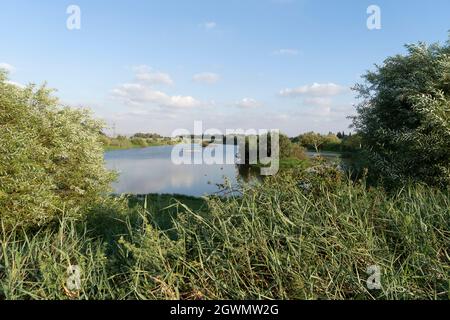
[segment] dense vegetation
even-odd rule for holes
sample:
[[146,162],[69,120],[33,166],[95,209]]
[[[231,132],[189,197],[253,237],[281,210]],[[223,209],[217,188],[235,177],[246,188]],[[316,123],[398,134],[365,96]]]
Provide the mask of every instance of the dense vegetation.
[[408,54],[388,58],[382,66],[377,66],[376,70],[365,75],[365,82],[356,86],[362,101],[357,108],[358,114],[354,119],[354,125],[362,139],[371,175],[377,179],[381,176],[387,185],[399,186],[410,181],[424,182],[430,185],[445,187],[450,184],[450,40],[446,46],[420,44],[407,46]]
[[[292,142],[287,135],[280,133],[279,136],[279,148],[278,153],[279,167],[283,169],[295,167],[305,167],[308,163],[308,158],[306,154],[306,149],[298,144]],[[260,162],[260,137],[258,136],[252,139],[249,137],[245,137],[245,148],[240,150],[240,159],[245,159],[240,166],[240,170],[250,170],[258,168],[265,165]],[[272,157],[271,142],[271,135],[266,136],[267,148],[263,153],[269,155],[267,156]],[[255,147],[257,156],[256,163],[250,163],[250,153]],[[249,143],[251,139],[253,143]]]
[[358,152],[362,147],[362,142],[360,136],[357,134],[348,134],[342,133],[334,134],[330,132],[329,134],[325,135],[319,133],[311,132],[307,132],[309,133],[302,134],[292,139],[291,139],[293,143],[298,144],[308,150],[316,152],[320,152],[325,151],[346,153],[349,152]]
[[138,148],[143,148],[153,146],[159,146],[175,144],[172,138],[164,137],[160,136],[156,134],[149,134],[139,133],[130,137],[122,136],[120,135],[116,137],[108,137],[107,135],[103,134],[100,135],[100,139],[106,151],[127,149]]
[[[46,88],[28,87],[24,89],[8,84],[5,73],[0,73],[0,299],[382,299],[449,299],[450,250],[449,129],[449,46],[409,46],[409,55],[393,57],[375,71],[366,75],[367,84],[357,86],[363,100],[354,119],[357,135],[324,136],[309,133],[292,140],[283,135],[280,141],[280,159],[293,165],[276,176],[266,178],[258,184],[244,185],[226,198],[212,196],[202,199],[156,195],[145,197],[110,197],[107,193],[113,175],[105,170],[103,164],[103,147],[107,145],[122,148],[129,142],[132,146],[148,144],[159,137],[141,135],[130,138],[120,137],[115,141],[101,134],[102,125],[86,112],[62,107]],[[319,150],[333,146],[342,150],[345,145],[359,156],[365,164],[358,179],[351,179],[338,167],[319,161],[306,161],[304,147]],[[368,266],[378,266],[381,271],[381,290],[369,290],[366,283]],[[80,290],[70,289],[67,284],[69,266],[78,265],[81,271]]]
[[[2,234],[0,250],[0,298],[13,299],[231,299],[448,299],[448,289],[450,230],[450,193],[418,186],[408,186],[389,196],[381,189],[368,189],[364,182],[354,183],[330,169],[316,174],[286,175],[268,179],[261,184],[244,190],[242,196],[228,199],[211,198],[197,204],[194,200],[182,199],[182,203],[157,197],[129,210],[121,200],[110,200],[94,210],[81,222],[63,218],[60,222],[37,233],[16,231]],[[81,291],[72,292],[64,288],[67,278],[66,268],[69,264],[80,265],[82,272]],[[371,265],[380,265],[382,290],[367,290],[367,267]],[[309,187],[299,186],[299,179],[309,183]]]
[[102,127],[101,123],[92,119],[88,111],[59,106],[58,100],[51,96],[51,91],[44,87],[37,88],[31,85],[23,89],[8,83],[5,73],[0,70],[0,209],[1,225],[5,228],[16,225],[27,227],[44,225],[61,215],[64,208],[72,208],[71,214],[81,214],[80,210],[90,206],[101,198],[109,189],[114,176],[104,168],[102,147],[98,139],[98,133]]

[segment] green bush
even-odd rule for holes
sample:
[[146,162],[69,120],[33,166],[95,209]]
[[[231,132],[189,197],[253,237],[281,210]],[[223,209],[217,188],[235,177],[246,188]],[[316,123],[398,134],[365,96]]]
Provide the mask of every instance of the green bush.
[[132,144],[140,147],[144,147],[148,146],[147,141],[146,139],[142,138],[131,138],[131,142]]
[[398,55],[389,58],[373,72],[368,72],[364,77],[365,83],[357,85],[355,89],[362,99],[357,109],[359,114],[354,118],[354,125],[360,135],[370,167],[369,173],[381,179],[389,185],[401,186],[409,181],[424,182],[430,185],[444,187],[450,185],[450,41],[446,46],[420,44],[407,46],[408,51],[407,55]]
[[354,135],[348,136],[346,137],[342,140],[341,149],[344,152],[350,152],[359,151],[362,147],[362,141],[360,136],[356,134]]
[[281,133],[279,137],[280,155],[280,159],[291,159],[306,160],[307,158],[304,148],[297,144],[292,143],[290,139],[286,135],[282,134]]
[[113,175],[104,168],[103,151],[100,139],[101,123],[92,119],[88,111],[60,106],[58,101],[45,86],[37,88],[33,85],[23,88],[8,84],[6,73],[0,72],[0,220],[4,227],[20,226],[27,227],[44,225],[59,215],[64,208],[70,208],[73,214],[78,214],[80,208],[88,206],[108,191]]

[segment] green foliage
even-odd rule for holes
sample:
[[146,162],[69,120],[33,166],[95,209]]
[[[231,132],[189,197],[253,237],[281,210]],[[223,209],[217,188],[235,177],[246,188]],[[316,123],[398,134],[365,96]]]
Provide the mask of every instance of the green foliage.
[[[297,165],[300,167],[304,167],[307,161],[307,156],[304,148],[297,144],[291,142],[291,141],[287,135],[279,133],[279,151],[280,169],[295,167]],[[265,166],[260,163],[256,164],[249,164],[250,152],[251,147],[258,149],[256,151],[259,158],[260,136],[252,137],[254,142],[257,144],[250,143],[250,137],[246,135],[245,140],[245,148],[239,152],[246,153],[241,155],[241,159],[246,159],[246,163],[241,165],[239,170],[246,170],[250,167],[256,167]],[[267,140],[267,151],[270,156],[271,154],[271,135],[268,135]]]
[[358,150],[362,149],[362,140],[360,135],[356,134],[348,136],[347,136],[343,138],[341,145],[341,151],[346,152],[358,151]]
[[[261,184],[244,187],[242,196],[224,199],[212,197],[199,207],[157,197],[151,197],[128,212],[119,201],[107,201],[86,217],[86,222],[74,222],[64,216],[55,228],[46,228],[37,233],[0,230],[0,299],[364,299],[448,299],[450,263],[448,249],[450,245],[450,194],[446,191],[411,184],[391,196],[379,188],[368,188],[363,181],[355,183],[347,179],[333,167],[317,166],[312,170],[287,173],[267,179]],[[81,290],[68,293],[64,288],[69,264],[81,266]],[[367,290],[367,266],[376,265],[381,269],[381,290]],[[174,218],[170,231],[178,236],[172,238],[154,222],[168,210]]]
[[362,101],[357,108],[358,114],[354,119],[354,125],[361,137],[365,147],[371,174],[380,177],[390,185],[401,185],[410,180],[443,187],[450,185],[450,45],[426,45],[421,43],[417,45],[407,45],[407,55],[399,55],[387,58],[382,66],[378,66],[374,72],[369,72],[364,76],[365,82],[356,86],[355,90],[359,92]]
[[127,149],[138,148],[143,148],[153,146],[173,145],[174,143],[171,138],[163,138],[158,135],[154,134],[147,134],[139,133],[130,138],[125,136],[109,137],[103,134],[102,133],[101,139],[103,146],[106,151]]
[[144,147],[148,146],[146,139],[142,138],[132,138],[131,141],[132,144],[135,145],[142,147]]
[[124,136],[118,136],[114,138],[109,137],[105,135],[102,135],[101,140],[105,150],[116,150],[127,149],[136,148],[140,146],[134,145],[131,141],[131,140]]
[[[113,177],[103,166],[103,146],[115,148],[140,147],[151,144],[154,138],[141,133],[131,138],[123,137],[111,138],[100,134],[102,126],[85,111],[61,107],[48,89],[31,86],[23,89],[7,83],[6,74],[0,74],[0,299],[449,299],[450,190],[407,183],[393,193],[387,193],[380,187],[368,188],[365,179],[356,182],[346,178],[337,166],[317,162],[305,171],[304,150],[285,136],[280,137],[280,163],[291,169],[255,184],[244,185],[239,196],[198,198],[150,196],[143,201],[133,196],[126,207],[125,199],[104,198]],[[341,150],[356,150],[367,144],[367,162],[375,174],[382,174],[391,184],[415,180],[438,186],[448,185],[450,178],[450,115],[450,47],[409,46],[409,55],[390,58],[375,72],[366,74],[367,83],[356,87],[364,100],[358,108],[359,115],[354,120],[359,135],[350,137],[309,133],[298,138],[303,145],[318,150],[338,145]],[[82,271],[80,291],[72,292],[65,288],[69,265],[79,265]],[[371,264],[381,267],[381,290],[368,291],[366,270]]]
[[99,141],[99,134],[103,125],[92,118],[86,110],[71,109],[66,107],[60,107],[58,101],[45,86],[38,88],[32,85],[23,89],[8,83],[6,74],[0,72],[0,222],[6,227],[13,225],[26,227],[44,225],[59,215],[64,208],[72,208],[71,213],[77,214],[76,208],[86,207],[98,200],[108,189],[114,175],[104,169],[103,150]]
[[332,133],[326,135],[322,135],[318,133],[313,132],[309,132],[298,136],[293,140],[309,150],[314,150],[315,152],[326,151],[333,151],[337,152],[341,151],[341,146],[342,140]]
[[137,138],[150,139],[155,140],[159,139],[163,139],[165,138],[160,135],[155,133],[137,133],[133,135],[133,138]]
[[301,147],[297,144],[292,143],[290,139],[285,135],[284,134],[280,134],[279,147],[280,145],[280,159],[292,159],[305,160],[307,157],[305,153],[305,149]]

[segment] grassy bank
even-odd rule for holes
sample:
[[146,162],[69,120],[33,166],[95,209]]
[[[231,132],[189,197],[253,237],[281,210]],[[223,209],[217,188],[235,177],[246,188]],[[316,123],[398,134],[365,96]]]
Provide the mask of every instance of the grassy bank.
[[102,144],[105,151],[124,150],[128,149],[141,148],[160,146],[170,145],[174,144],[173,140],[169,138],[141,138],[133,137],[129,138],[124,136],[120,136],[115,138],[108,137],[106,136],[102,136],[101,139]]
[[[45,229],[24,232],[20,230],[2,231],[0,250],[0,299],[273,299],[449,299],[450,245],[450,193],[417,186],[406,187],[394,194],[388,194],[380,189],[368,188],[362,183],[352,183],[346,179],[327,175],[320,178],[304,176],[281,175],[244,190],[242,197],[225,200],[218,198],[201,199],[169,196],[154,196],[138,199],[108,199],[90,212],[81,220],[62,219]],[[79,265],[82,271],[80,291],[69,291],[66,286],[68,265]],[[367,290],[367,266],[376,265],[381,269],[382,290]]]
[[134,149],[150,147],[166,146],[171,145],[173,145],[169,143],[155,142],[154,143],[150,143],[145,145],[131,144],[133,143],[123,145],[113,146],[115,145],[104,146],[104,151],[106,152],[110,151],[123,150]]

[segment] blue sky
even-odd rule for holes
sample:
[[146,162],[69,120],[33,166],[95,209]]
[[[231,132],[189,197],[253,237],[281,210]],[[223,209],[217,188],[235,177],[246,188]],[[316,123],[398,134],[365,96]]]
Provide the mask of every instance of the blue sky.
[[[446,41],[450,27],[450,0],[421,1],[401,0],[246,0],[210,1],[79,0],[66,1],[44,0],[2,0],[0,14],[0,66],[10,69],[11,80],[19,84],[48,82],[49,86],[57,89],[62,102],[74,106],[86,106],[92,108],[97,116],[106,120],[109,125],[115,122],[118,132],[127,134],[139,131],[159,132],[168,135],[178,128],[192,129],[194,120],[203,120],[205,128],[279,129],[291,135],[313,130],[322,132],[348,130],[349,121],[345,117],[354,113],[355,98],[349,88],[360,80],[360,75],[390,55],[404,52],[404,43]],[[382,29],[370,31],[366,25],[368,6],[374,4],[380,6]],[[67,7],[73,4],[81,8],[81,30],[67,30]]]

